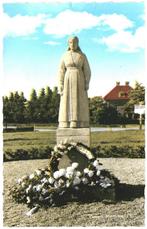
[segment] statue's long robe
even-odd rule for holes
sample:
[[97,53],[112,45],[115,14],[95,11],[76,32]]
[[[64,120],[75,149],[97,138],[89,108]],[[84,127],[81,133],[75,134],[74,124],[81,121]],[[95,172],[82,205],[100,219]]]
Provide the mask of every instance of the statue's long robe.
[[59,118],[59,123],[62,122],[68,122],[75,121],[79,123],[79,127],[88,127],[89,125],[89,112],[88,99],[87,90],[89,86],[89,84],[91,73],[88,61],[86,57],[83,53],[79,52],[67,51],[62,57],[59,69],[58,82],[58,84],[59,92],[62,85],[63,87],[63,96],[62,94],[60,99]]

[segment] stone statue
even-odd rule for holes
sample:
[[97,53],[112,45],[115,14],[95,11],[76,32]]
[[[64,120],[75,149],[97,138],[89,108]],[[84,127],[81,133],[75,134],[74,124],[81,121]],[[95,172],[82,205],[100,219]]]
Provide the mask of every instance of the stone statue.
[[88,98],[87,91],[89,87],[89,84],[91,73],[88,61],[86,56],[81,50],[79,46],[79,41],[77,37],[71,37],[68,42],[68,49],[62,57],[59,69],[58,78],[58,89],[60,94],[60,98],[59,121],[59,128],[85,128],[89,127],[89,115]]

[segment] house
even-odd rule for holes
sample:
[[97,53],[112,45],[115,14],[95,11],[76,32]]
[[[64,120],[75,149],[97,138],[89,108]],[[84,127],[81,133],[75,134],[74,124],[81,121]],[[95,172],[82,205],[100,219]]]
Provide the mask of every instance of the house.
[[120,82],[116,82],[116,86],[107,94],[105,95],[103,99],[107,102],[108,105],[112,105],[116,106],[118,112],[122,114],[124,114],[124,105],[128,102],[129,98],[129,93],[132,89],[133,88],[129,86],[129,82],[128,81],[124,83],[126,84],[124,85],[120,85]]

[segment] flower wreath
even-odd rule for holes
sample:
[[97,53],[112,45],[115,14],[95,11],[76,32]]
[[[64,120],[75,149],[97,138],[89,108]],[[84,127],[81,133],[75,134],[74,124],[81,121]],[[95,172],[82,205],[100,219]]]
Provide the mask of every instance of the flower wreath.
[[[116,184],[119,182],[117,178],[112,175],[109,171],[103,169],[101,164],[98,159],[93,154],[88,147],[80,143],[66,143],[64,144],[55,145],[55,146],[49,161],[49,167],[42,169],[37,169],[31,174],[18,179],[16,185],[14,185],[11,191],[11,194],[16,201],[26,203],[29,207],[33,208],[28,213],[29,216],[37,209],[42,206],[46,207],[51,206],[58,206],[71,200],[87,200],[92,198],[95,199],[100,200],[102,196],[106,189],[115,188]],[[58,165],[61,157],[71,151],[77,151],[85,155],[89,158],[89,162],[88,166],[81,171],[77,170],[79,165],[77,162],[73,162],[70,167],[58,169]]]

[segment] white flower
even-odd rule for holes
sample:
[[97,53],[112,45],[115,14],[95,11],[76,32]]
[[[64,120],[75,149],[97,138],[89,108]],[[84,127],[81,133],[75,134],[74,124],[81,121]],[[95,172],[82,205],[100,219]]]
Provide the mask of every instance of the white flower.
[[21,185],[23,189],[25,186],[25,182],[21,182],[23,183]]
[[68,139],[66,138],[63,142],[63,144],[67,144],[68,143]]
[[82,178],[82,180],[83,184],[87,184],[88,183],[88,179],[86,178]]
[[97,170],[97,171],[96,175],[99,176],[101,172],[99,171],[101,170]]
[[97,161],[96,159],[93,163],[93,166],[96,167],[99,165],[98,159]]
[[60,151],[60,155],[62,156],[65,154],[65,150],[64,152]]
[[100,186],[104,188],[106,188],[110,186],[112,185],[109,183],[105,184],[107,183],[100,183]]
[[54,179],[53,177],[50,177],[48,180],[50,184],[53,184],[55,180]]
[[73,171],[67,171],[65,175],[65,177],[69,179],[73,177]]
[[75,177],[73,181],[73,185],[77,185],[80,184],[81,181],[79,177]]
[[58,144],[58,146],[59,148],[64,150],[65,148],[66,150],[66,146],[62,143],[63,144]]
[[30,174],[29,179],[32,179],[36,176],[34,174]]
[[47,178],[44,177],[41,181],[41,183],[47,183],[48,182]]
[[25,180],[29,177],[26,175],[22,177],[22,180]]
[[35,207],[31,209],[31,210],[26,213],[27,216],[30,216],[38,210],[39,206],[35,206]]
[[69,180],[68,181],[67,179],[66,184],[67,189],[70,185],[71,184]]
[[76,162],[73,162],[72,164],[72,168],[75,169],[80,165]]
[[19,184],[23,181],[22,180],[20,177],[17,181],[18,185]]
[[109,184],[108,182],[107,187],[111,186],[110,182]]
[[89,170],[88,175],[90,177],[92,177],[94,174],[95,173],[91,170]]
[[66,174],[66,170],[63,168],[59,170],[59,175],[60,177],[65,175]]
[[32,184],[30,184],[28,188],[31,189],[32,188]]
[[73,172],[74,170],[74,168],[72,167],[67,167],[66,170],[68,172]]
[[111,186],[110,182],[109,184],[108,182],[107,187]]
[[36,187],[36,191],[40,192],[42,188],[42,185],[37,185]]
[[27,203],[30,203],[31,201],[31,200],[29,196],[27,196]]
[[75,174],[76,176],[80,177],[82,175],[80,171],[76,171]]
[[55,155],[54,154],[54,151],[51,151],[51,156]]
[[27,195],[29,193],[30,189],[28,187],[26,190]]
[[56,144],[54,147],[54,151],[57,152],[58,152],[58,146]]
[[87,173],[89,173],[89,169],[87,168],[85,168],[84,171],[85,175]]
[[90,184],[92,186],[96,185],[95,184],[93,180]]
[[35,170],[36,173],[39,177],[41,175],[41,171],[39,170]]
[[43,188],[42,190],[42,194],[45,194],[49,191],[47,189]]
[[27,192],[28,194],[31,189],[32,187],[31,183],[26,190],[26,194]]
[[54,186],[55,188],[59,188],[60,186],[60,184],[56,181],[55,180]]
[[57,179],[60,177],[59,172],[60,171],[55,171],[53,175],[54,178]]
[[77,143],[75,142],[71,142],[71,145],[76,146],[77,146]]

